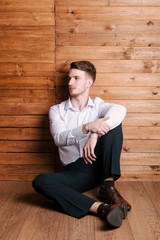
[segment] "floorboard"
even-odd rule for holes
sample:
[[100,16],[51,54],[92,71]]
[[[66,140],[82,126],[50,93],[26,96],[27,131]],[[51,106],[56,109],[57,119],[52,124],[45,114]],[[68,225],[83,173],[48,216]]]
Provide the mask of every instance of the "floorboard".
[[[132,209],[128,214],[127,218],[123,222],[121,227],[112,231],[106,226],[105,222],[96,216],[92,215],[88,215],[80,220],[66,215],[58,210],[54,204],[38,194],[33,190],[30,182],[0,181],[0,216],[1,214],[0,223],[0,239],[3,240],[66,240],[119,240],[160,240],[160,182],[117,182],[116,186],[120,192],[132,205]],[[98,194],[98,189],[94,189],[84,194],[96,198]]]

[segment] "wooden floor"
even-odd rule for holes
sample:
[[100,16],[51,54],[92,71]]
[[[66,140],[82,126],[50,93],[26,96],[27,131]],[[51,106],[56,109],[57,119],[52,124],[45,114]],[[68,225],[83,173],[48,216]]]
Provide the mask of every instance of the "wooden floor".
[[[115,230],[109,230],[103,221],[97,217],[92,215],[89,215],[79,220],[66,215],[55,210],[53,204],[41,196],[34,192],[30,182],[14,182],[0,181],[0,239],[3,240],[80,240],[128,240],[134,239],[135,240],[156,240],[160,239],[160,182],[117,182],[116,186],[124,197],[131,203],[132,209],[123,223],[121,227]],[[85,194],[96,198],[98,189],[93,189],[93,190]]]

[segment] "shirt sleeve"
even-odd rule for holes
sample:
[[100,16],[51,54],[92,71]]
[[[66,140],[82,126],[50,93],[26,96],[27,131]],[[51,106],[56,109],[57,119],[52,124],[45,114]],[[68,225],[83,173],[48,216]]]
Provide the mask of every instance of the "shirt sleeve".
[[124,106],[118,104],[110,103],[106,103],[103,101],[102,101],[99,106],[99,114],[101,118],[105,117],[109,117],[109,119],[105,121],[110,125],[108,126],[112,127],[110,128],[113,129],[118,126],[122,122],[126,115],[127,110],[126,109]]
[[82,126],[80,126],[76,128],[70,130],[66,130],[65,122],[64,121],[61,117],[60,112],[59,114],[58,108],[50,108],[49,113],[49,119],[50,127],[50,131],[55,143],[58,147],[63,146],[67,146],[72,145],[79,142],[79,139],[86,137],[87,135],[82,132]]

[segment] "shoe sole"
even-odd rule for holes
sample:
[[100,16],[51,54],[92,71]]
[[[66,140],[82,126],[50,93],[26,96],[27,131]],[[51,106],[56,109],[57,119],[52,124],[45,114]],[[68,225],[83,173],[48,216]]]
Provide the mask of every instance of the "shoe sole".
[[127,207],[127,206],[125,203],[121,205],[121,206],[114,209],[106,216],[106,221],[109,225],[109,226],[113,228],[117,228],[121,226],[122,224],[122,220],[126,218],[128,212]]
[[127,216],[128,211],[128,207],[126,203],[123,203],[120,207],[120,209],[122,213],[122,217],[124,220]]
[[113,228],[117,228],[121,226],[122,222],[123,216],[122,212],[120,208],[116,208],[112,210],[106,217],[106,221],[109,226]]

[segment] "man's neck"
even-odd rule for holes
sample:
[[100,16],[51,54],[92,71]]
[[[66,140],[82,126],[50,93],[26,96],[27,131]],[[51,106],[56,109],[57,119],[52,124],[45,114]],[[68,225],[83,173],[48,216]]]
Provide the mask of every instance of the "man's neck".
[[85,106],[87,105],[89,97],[89,95],[84,96],[83,94],[83,96],[71,97],[70,97],[73,108],[78,109],[76,110],[82,111]]

